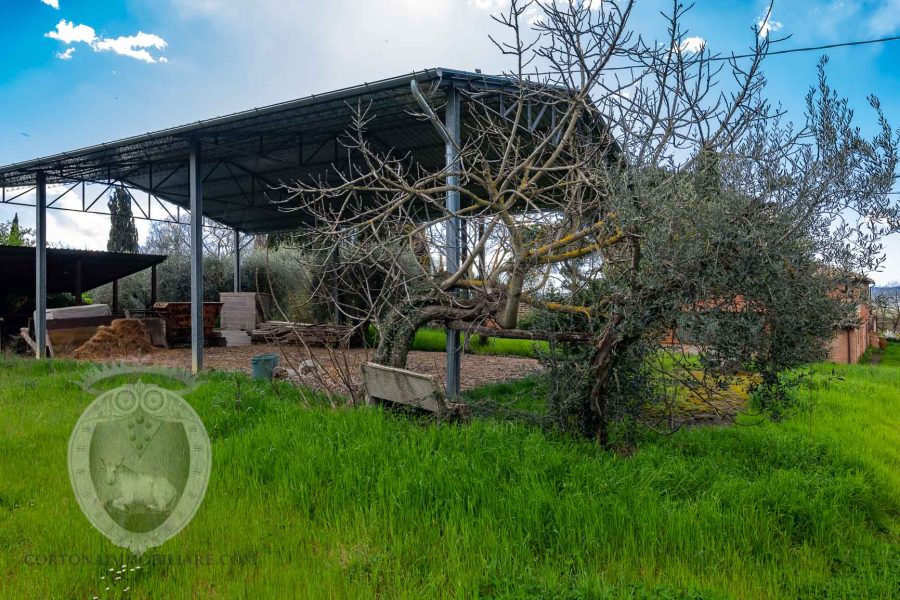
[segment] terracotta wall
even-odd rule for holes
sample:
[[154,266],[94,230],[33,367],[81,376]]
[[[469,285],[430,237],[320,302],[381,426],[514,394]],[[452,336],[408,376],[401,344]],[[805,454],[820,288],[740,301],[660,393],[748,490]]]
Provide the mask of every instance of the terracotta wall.
[[864,324],[856,328],[840,330],[833,338],[829,352],[828,360],[838,363],[855,364],[870,345],[877,345],[877,337],[870,332],[871,324],[870,314],[867,305],[861,305],[859,312],[860,321]]
[[874,331],[870,331],[868,335],[869,341],[869,347],[876,348],[874,347],[879,347],[879,337]]
[[832,340],[828,356],[829,361],[843,364],[847,364],[851,361],[848,360],[849,353],[848,344],[848,330],[840,330],[834,337]]

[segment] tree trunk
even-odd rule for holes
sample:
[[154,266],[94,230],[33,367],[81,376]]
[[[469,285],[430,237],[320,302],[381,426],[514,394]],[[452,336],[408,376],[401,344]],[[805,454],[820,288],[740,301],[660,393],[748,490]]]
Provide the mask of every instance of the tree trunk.
[[439,321],[447,323],[460,321],[479,323],[493,314],[494,305],[486,307],[481,303],[469,307],[449,306],[438,304],[417,304],[411,303],[405,306],[395,307],[385,319],[380,334],[379,342],[373,357],[373,361],[380,364],[397,368],[405,368],[412,341],[417,330],[430,321]]
[[516,327],[517,323],[519,306],[521,300],[525,277],[525,272],[523,268],[517,267],[511,273],[507,287],[507,296],[505,304],[501,312],[496,318],[497,323],[503,328],[512,329]]
[[422,313],[414,307],[408,307],[409,312],[405,313],[398,310],[392,311],[381,330],[378,345],[373,356],[373,362],[383,365],[398,368],[405,368],[412,341],[417,330],[423,325],[427,318],[423,318]]
[[610,374],[614,365],[616,351],[624,339],[619,329],[624,317],[619,313],[615,313],[611,317],[602,334],[595,344],[595,350],[590,363],[590,383],[589,398],[590,406],[595,418],[595,436],[599,444],[605,448],[609,448],[609,436],[608,432],[609,418],[607,400]]

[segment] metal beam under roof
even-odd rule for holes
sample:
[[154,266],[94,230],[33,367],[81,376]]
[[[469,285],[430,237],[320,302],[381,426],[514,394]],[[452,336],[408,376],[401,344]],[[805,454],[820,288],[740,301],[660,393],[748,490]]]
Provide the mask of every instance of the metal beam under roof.
[[338,140],[351,126],[354,106],[368,106],[373,119],[366,128],[371,140],[408,156],[426,169],[439,170],[445,166],[445,145],[430,123],[413,117],[411,113],[420,112],[409,86],[414,79],[436,106],[444,106],[448,88],[517,91],[517,85],[506,77],[444,69],[432,69],[211,119],[63,153],[0,167],[0,187],[13,188],[34,186],[37,172],[43,172],[48,184],[86,182],[107,184],[118,182],[184,208],[189,208],[189,158],[193,144],[201,143],[204,158],[200,173],[203,185],[203,214],[219,223],[251,234],[291,230],[313,225],[302,212],[287,212],[272,202],[280,200],[278,184],[312,177],[327,179],[334,174],[332,164],[339,168],[350,160]]

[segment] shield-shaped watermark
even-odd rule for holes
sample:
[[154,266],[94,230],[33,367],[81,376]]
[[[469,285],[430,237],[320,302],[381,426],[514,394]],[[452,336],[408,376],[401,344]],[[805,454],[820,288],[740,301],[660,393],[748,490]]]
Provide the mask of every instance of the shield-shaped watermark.
[[[71,483],[80,507],[91,523],[116,545],[127,548],[137,555],[163,543],[184,528],[200,506],[208,484],[211,466],[211,447],[207,433],[197,413],[177,392],[154,384],[137,381],[102,392],[81,415],[70,438],[68,450],[68,464]],[[110,368],[88,377],[85,388],[91,390],[99,380],[114,376],[162,373],[158,370],[135,368]],[[186,382],[184,375],[167,372],[163,376]]]

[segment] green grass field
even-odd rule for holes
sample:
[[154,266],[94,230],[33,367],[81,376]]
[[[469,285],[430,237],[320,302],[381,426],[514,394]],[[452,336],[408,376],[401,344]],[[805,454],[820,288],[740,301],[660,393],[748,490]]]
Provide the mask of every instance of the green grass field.
[[[499,338],[488,338],[487,343],[481,343],[478,336],[472,336],[469,347],[470,352],[477,355],[497,355],[518,356],[530,358],[536,357],[535,347],[548,348],[548,343],[544,341],[537,341]],[[412,350],[439,352],[446,352],[446,331],[432,328],[422,328],[417,331],[412,344]]]
[[[46,599],[135,598],[668,598],[892,598],[900,591],[900,368],[890,366],[816,367],[798,413],[784,422],[686,430],[665,438],[649,439],[629,458],[603,452],[588,442],[558,437],[528,426],[492,419],[461,425],[420,422],[373,409],[330,409],[286,386],[253,383],[238,374],[210,374],[189,398],[205,422],[213,443],[213,471],[206,499],[191,524],[175,538],[137,560],[116,549],[80,514],[66,472],[66,444],[76,419],[91,399],[74,381],[84,367],[66,362],[42,363],[0,358],[0,598]],[[121,581],[100,579],[128,564]],[[522,395],[521,384],[495,391]],[[900,358],[898,344],[884,358]]]
[[885,351],[881,352],[881,360],[880,364],[887,367],[900,367],[900,341],[890,342]]
[[[487,355],[516,356],[528,358],[537,358],[537,349],[549,350],[549,344],[545,341],[537,341],[489,337],[485,343],[481,342],[480,336],[471,336],[467,352],[477,355]],[[411,350],[427,352],[446,352],[446,334],[445,330],[432,327],[424,327],[417,330],[411,345]],[[377,332],[374,326],[369,326],[367,338],[367,344],[373,348],[377,343]]]

